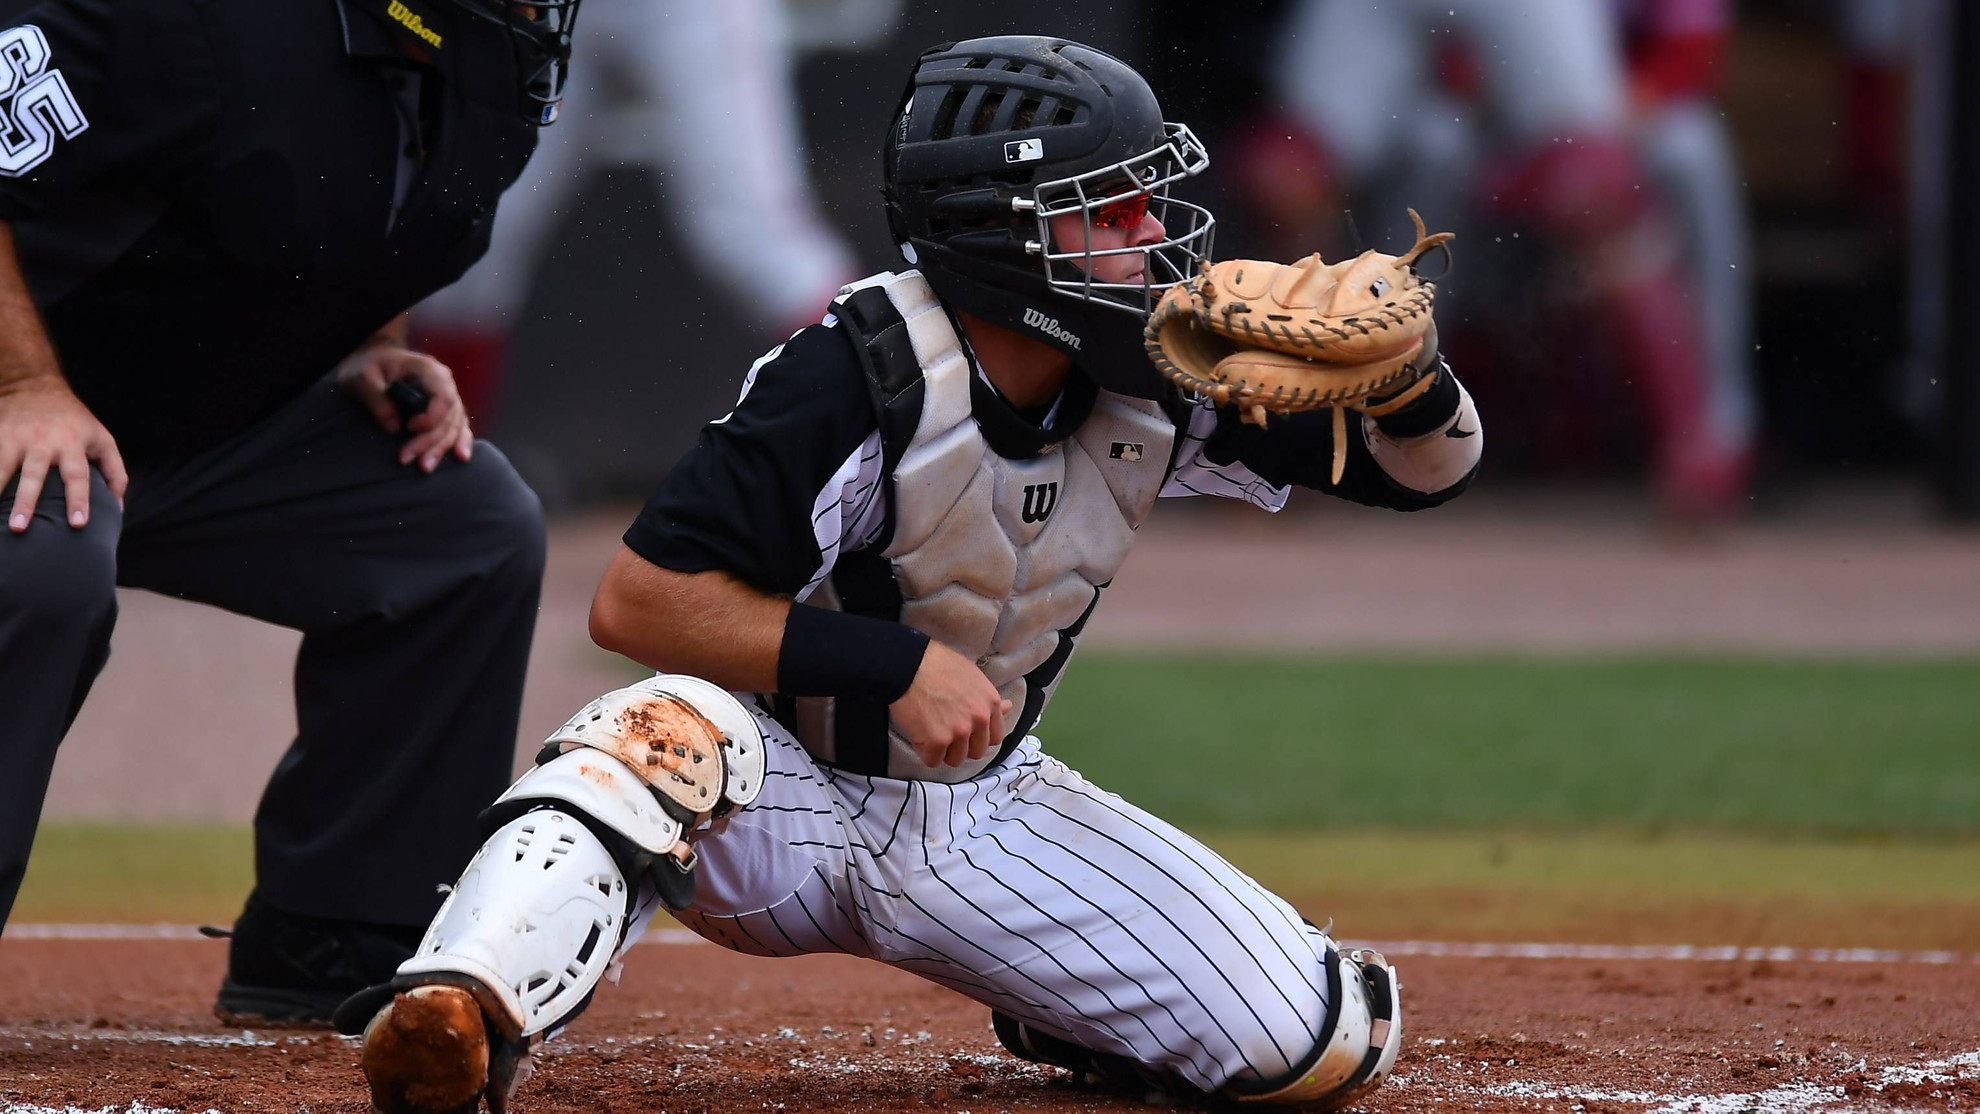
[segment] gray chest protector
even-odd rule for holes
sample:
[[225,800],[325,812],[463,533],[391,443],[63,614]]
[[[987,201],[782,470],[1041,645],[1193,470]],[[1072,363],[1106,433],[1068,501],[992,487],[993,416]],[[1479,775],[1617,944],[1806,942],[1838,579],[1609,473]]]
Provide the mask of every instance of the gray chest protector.
[[1103,587],[1114,577],[1162,486],[1176,433],[1174,423],[1157,402],[1099,391],[1086,418],[1070,436],[1021,458],[998,455],[973,414],[974,370],[945,311],[917,271],[875,276],[848,287],[835,310],[859,348],[879,412],[892,533],[879,549],[846,554],[807,603],[901,621],[975,660],[1012,706],[1002,750],[959,767],[928,767],[891,725],[884,704],[846,699],[781,700],[779,712],[814,758],[855,772],[945,782],[967,781],[1017,744],[1036,722]]

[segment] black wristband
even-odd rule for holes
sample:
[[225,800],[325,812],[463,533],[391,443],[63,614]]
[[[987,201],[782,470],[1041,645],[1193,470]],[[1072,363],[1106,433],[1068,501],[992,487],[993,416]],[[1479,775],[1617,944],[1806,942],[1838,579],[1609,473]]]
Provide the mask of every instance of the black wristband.
[[900,623],[795,603],[790,609],[781,643],[777,672],[778,691],[787,696],[859,698],[890,704],[905,694],[914,680],[929,641],[928,635]]
[[1398,411],[1375,418],[1376,425],[1383,433],[1396,438],[1409,438],[1431,433],[1440,427],[1456,413],[1460,402],[1458,384],[1448,367],[1440,362],[1436,381],[1419,397]]

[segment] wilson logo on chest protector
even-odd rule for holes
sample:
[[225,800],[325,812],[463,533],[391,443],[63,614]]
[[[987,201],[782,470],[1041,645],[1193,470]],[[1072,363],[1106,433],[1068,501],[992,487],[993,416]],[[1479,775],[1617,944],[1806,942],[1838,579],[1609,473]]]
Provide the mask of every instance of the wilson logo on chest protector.
[[1033,327],[1077,350],[1081,348],[1081,341],[1079,337],[1062,327],[1056,318],[1052,318],[1033,308],[1026,308],[1023,313],[1023,322],[1028,326]]
[[1029,484],[1024,487],[1024,491],[1021,518],[1024,523],[1034,523],[1043,521],[1048,517],[1056,505],[1059,491],[1059,483],[1054,481],[1038,484]]
[[61,72],[49,66],[51,51],[42,30],[33,25],[23,25],[0,31],[0,175],[18,177],[44,162],[53,152],[56,138],[75,139],[90,126]]

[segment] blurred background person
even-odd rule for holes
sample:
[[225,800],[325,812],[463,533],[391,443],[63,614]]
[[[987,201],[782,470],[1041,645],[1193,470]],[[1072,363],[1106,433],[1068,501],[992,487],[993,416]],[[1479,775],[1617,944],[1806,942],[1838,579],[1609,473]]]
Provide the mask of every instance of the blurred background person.
[[1953,101],[1953,38],[1951,0],[1834,0],[1834,19],[1844,56],[1843,168],[1846,184],[1872,223],[1872,235],[1905,253],[1903,272],[1908,306],[1906,335],[1892,382],[1893,402],[1916,430],[1937,441],[1944,394],[1939,388],[1947,360],[1948,266],[1951,258],[1948,201],[1950,126],[1948,107]]
[[547,131],[528,170],[499,211],[489,253],[461,281],[425,301],[413,315],[416,342],[452,367],[470,414],[487,421],[495,417],[513,335],[549,236],[568,212],[588,175],[606,166],[645,166],[666,199],[677,235],[698,271],[718,283],[756,331],[783,336],[810,322],[841,285],[862,273],[844,241],[820,219],[804,163],[793,77],[793,31],[803,30],[813,42],[831,34],[833,19],[863,32],[884,28],[892,19],[891,4],[862,0],[825,5],[786,0],[588,0],[583,35],[577,36],[560,128]]
[[[1744,328],[1743,290],[1719,288],[1729,307],[1716,321],[1703,310],[1699,276],[1707,265],[1737,269],[1738,239],[1709,240],[1724,225],[1738,233],[1740,211],[1721,137],[1695,120],[1705,85],[1691,75],[1695,56],[1710,73],[1710,35],[1724,33],[1723,12],[1708,4],[1541,2],[1502,0],[1298,0],[1287,14],[1271,90],[1284,115],[1262,119],[1236,148],[1256,220],[1285,229],[1282,253],[1322,247],[1336,254],[1387,240],[1405,204],[1452,215],[1475,235],[1528,235],[1527,251],[1492,252],[1500,268],[1470,275],[1455,294],[1456,320],[1503,322],[1522,334],[1522,366],[1502,368],[1502,380],[1543,372],[1529,356],[1542,338],[1558,358],[1536,362],[1559,369],[1580,358],[1611,363],[1646,412],[1658,506],[1669,518],[1689,522],[1733,516],[1742,506],[1752,453],[1753,407],[1744,361],[1725,355]],[[1554,453],[1614,454],[1611,446],[1558,407],[1575,403],[1573,391],[1554,381],[1500,384],[1500,395],[1541,387],[1527,412],[1541,414],[1537,440]],[[1351,199],[1371,218],[1360,230],[1329,227]],[[1666,201],[1665,178],[1691,192],[1682,205]],[[1626,56],[1625,31],[1640,48]]]
[[1752,364],[1751,255],[1746,196],[1740,180],[1737,155],[1719,96],[1733,17],[1731,0],[1615,0],[1629,81],[1632,145],[1674,216],[1702,339],[1705,399],[1696,437],[1704,443],[1696,458],[1704,473],[1679,476],[1681,482],[1704,484],[1695,511],[1710,515],[1734,515],[1752,466],[1758,423]]

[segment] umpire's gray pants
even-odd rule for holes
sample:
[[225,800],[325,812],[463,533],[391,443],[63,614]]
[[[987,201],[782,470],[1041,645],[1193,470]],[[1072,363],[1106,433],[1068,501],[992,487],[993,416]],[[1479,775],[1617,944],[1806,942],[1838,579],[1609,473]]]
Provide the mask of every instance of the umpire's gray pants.
[[[451,458],[430,476],[396,463],[400,441],[326,380],[255,428],[218,448],[172,463],[134,466],[123,513],[93,471],[90,523],[78,531],[65,523],[64,486],[53,473],[25,534],[0,533],[0,924],[4,924],[21,882],[57,748],[109,654],[119,584],[198,601],[304,632],[294,677],[299,731],[262,795],[255,821],[256,886],[272,905],[306,915],[418,926],[439,904],[436,885],[453,881],[479,843],[475,815],[509,783],[524,671],[537,609],[545,544],[540,505],[503,456],[483,442],[466,464]],[[214,731],[227,731],[228,707],[211,708]],[[12,506],[12,483],[0,495],[0,507]]]

